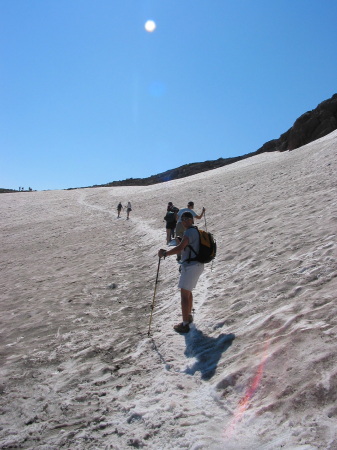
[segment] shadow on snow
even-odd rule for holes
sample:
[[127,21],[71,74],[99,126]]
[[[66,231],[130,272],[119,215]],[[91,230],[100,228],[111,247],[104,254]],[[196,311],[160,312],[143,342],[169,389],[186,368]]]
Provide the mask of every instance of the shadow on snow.
[[190,332],[185,335],[186,349],[184,353],[186,357],[196,359],[192,366],[186,368],[184,372],[190,375],[194,375],[196,372],[200,372],[202,380],[208,380],[213,377],[222,354],[230,347],[235,338],[235,334],[221,334],[216,338],[210,337],[203,334],[203,332],[192,326]]

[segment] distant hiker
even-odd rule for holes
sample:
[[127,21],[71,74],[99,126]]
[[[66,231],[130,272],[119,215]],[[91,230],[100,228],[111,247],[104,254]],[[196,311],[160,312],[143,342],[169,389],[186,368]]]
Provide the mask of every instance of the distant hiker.
[[200,215],[197,215],[193,209],[194,207],[194,202],[190,201],[187,205],[187,208],[180,209],[176,217],[177,221],[176,228],[176,236],[178,236],[182,237],[184,233],[184,228],[181,220],[182,216],[185,212],[190,212],[194,218],[198,220],[202,218],[205,212],[204,206]]
[[192,291],[195,287],[204,269],[204,264],[194,260],[188,261],[191,257],[190,245],[197,254],[199,251],[199,232],[193,225],[194,221],[193,214],[189,211],[182,214],[181,219],[184,229],[184,233],[183,238],[180,244],[167,251],[163,249],[158,250],[158,255],[160,258],[182,253],[181,264],[181,273],[178,285],[181,291],[181,302],[182,318],[183,322],[174,326],[174,330],[179,333],[188,333],[190,329],[189,324],[193,322],[192,310],[193,308],[193,298]]
[[166,222],[166,234],[167,232],[166,240],[168,245],[172,238],[174,238],[174,233],[176,225],[176,214],[177,214],[179,210],[178,208],[174,206],[172,202],[169,202],[167,208],[167,212],[164,218]]
[[120,214],[122,209],[123,209],[122,203],[120,201],[117,207],[118,214],[117,218],[120,218]]
[[132,210],[131,204],[130,201],[129,201],[126,208],[127,208],[127,220],[129,219],[129,215]]

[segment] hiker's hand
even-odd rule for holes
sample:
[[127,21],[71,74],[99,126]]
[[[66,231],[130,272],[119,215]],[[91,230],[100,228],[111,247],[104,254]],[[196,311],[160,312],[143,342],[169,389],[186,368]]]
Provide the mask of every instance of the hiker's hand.
[[167,256],[166,255],[166,250],[162,249],[161,248],[158,252],[159,259],[160,258]]
[[206,210],[204,206],[202,210],[203,212],[203,214]]

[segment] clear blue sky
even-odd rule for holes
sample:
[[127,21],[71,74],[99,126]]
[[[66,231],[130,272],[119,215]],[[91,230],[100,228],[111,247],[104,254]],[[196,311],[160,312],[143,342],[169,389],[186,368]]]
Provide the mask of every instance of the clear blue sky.
[[[0,0],[0,187],[16,189],[21,186],[38,190],[88,186],[129,178],[147,177],[187,163],[240,155],[255,151],[268,140],[276,138],[291,127],[296,118],[337,92],[337,0],[24,0]],[[157,27],[153,33],[145,32],[144,25],[147,19],[155,20]]]

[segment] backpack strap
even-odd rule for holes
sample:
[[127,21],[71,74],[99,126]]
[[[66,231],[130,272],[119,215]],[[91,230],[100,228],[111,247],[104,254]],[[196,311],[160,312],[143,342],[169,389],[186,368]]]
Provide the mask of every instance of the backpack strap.
[[[188,259],[185,261],[188,263],[192,261],[197,261],[197,258],[198,254],[194,249],[192,246],[193,245],[188,244],[187,246],[190,250],[190,255]],[[192,228],[196,229],[198,231],[199,241],[199,246],[200,244],[200,237],[197,225],[190,228]],[[192,250],[195,255],[195,257],[193,258],[191,258],[191,252]]]

